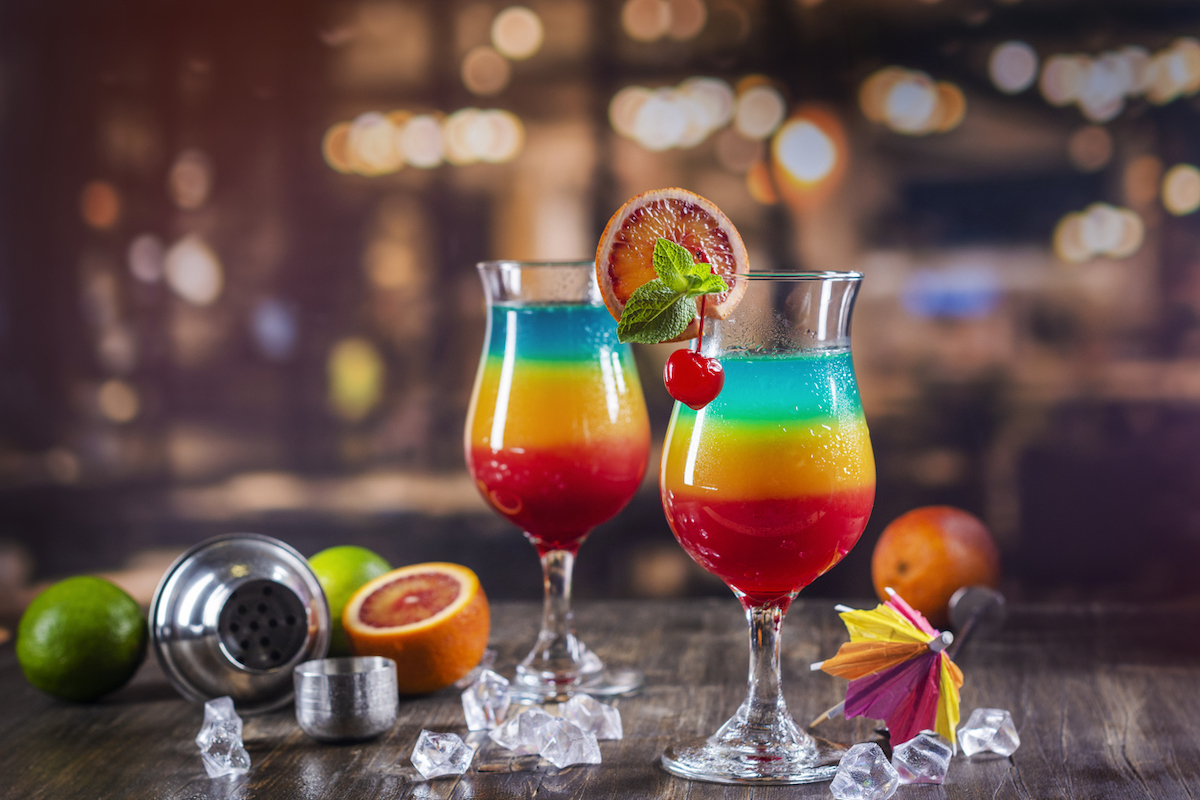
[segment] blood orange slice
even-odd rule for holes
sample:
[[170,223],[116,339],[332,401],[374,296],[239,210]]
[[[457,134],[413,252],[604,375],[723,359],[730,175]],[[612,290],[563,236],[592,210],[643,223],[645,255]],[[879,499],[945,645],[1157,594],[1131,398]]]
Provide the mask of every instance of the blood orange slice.
[[354,593],[345,607],[342,620],[351,649],[355,654],[384,656],[396,661],[399,692],[403,694],[423,694],[441,689],[460,679],[479,663],[485,651],[490,630],[489,604],[474,572],[460,565],[445,563],[424,563],[396,569],[371,580]]
[[[636,289],[656,277],[653,265],[653,253],[657,238],[663,238],[686,247],[699,262],[711,264],[714,272],[722,277],[730,288],[728,292],[707,296],[705,305],[707,317],[725,319],[738,303],[748,284],[738,276],[749,271],[748,256],[740,235],[728,217],[711,201],[682,188],[666,188],[642,193],[628,200],[610,219],[601,237],[596,254],[597,279],[605,304],[614,318],[619,319],[627,301]],[[698,322],[694,321],[679,339],[693,338],[697,333]]]

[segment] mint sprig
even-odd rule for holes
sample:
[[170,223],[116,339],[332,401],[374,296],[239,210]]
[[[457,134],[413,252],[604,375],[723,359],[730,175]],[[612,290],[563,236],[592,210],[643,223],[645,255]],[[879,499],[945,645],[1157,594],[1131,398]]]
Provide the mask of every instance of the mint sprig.
[[694,299],[699,296],[724,292],[729,288],[720,276],[713,273],[710,263],[696,263],[689,249],[663,238],[657,238],[653,254],[653,267],[658,277],[646,283],[633,292],[624,308],[618,324],[618,337],[621,342],[633,342],[651,344],[671,340],[681,335],[696,316],[697,312]]

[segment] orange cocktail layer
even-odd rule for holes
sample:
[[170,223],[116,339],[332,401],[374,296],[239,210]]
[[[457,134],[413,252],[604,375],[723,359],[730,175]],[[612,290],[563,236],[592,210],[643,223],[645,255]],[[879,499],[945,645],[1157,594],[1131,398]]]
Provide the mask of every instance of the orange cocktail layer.
[[848,352],[777,358],[723,358],[727,382],[719,398],[698,413],[677,403],[664,452],[660,489],[667,517],[678,540],[693,559],[755,604],[788,597],[838,563],[857,542],[873,506],[875,483],[874,461]]
[[614,324],[604,307],[578,306],[494,308],[488,347],[476,382],[466,435],[467,465],[488,503],[527,533],[540,550],[575,549],[593,527],[612,518],[632,498],[644,474],[649,450],[649,427],[643,398],[630,350],[616,341]]

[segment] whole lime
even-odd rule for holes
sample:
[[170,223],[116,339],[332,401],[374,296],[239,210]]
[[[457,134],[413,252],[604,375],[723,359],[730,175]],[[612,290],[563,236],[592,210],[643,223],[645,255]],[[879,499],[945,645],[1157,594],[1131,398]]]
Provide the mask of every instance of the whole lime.
[[321,585],[329,606],[331,621],[329,656],[344,656],[352,654],[342,624],[342,613],[347,603],[356,590],[369,581],[391,570],[389,563],[379,555],[365,548],[351,545],[343,545],[326,549],[310,557],[309,562]]
[[35,598],[25,611],[18,626],[16,652],[22,670],[31,684],[54,697],[72,701],[93,700],[122,686],[129,681],[145,658],[148,640],[147,624],[137,603],[124,591],[109,581],[97,577],[77,576],[54,584]]

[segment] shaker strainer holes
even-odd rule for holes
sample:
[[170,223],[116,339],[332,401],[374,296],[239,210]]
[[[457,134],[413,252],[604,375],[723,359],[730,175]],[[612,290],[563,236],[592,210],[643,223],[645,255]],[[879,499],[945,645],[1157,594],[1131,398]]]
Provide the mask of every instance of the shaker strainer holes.
[[291,660],[304,644],[308,633],[305,626],[297,623],[307,615],[304,606],[292,590],[285,586],[266,579],[260,579],[245,583],[236,588],[223,607],[218,620],[218,632],[225,650],[232,659],[248,669],[267,670],[279,667]]

